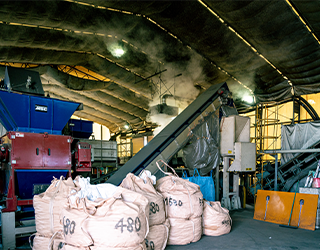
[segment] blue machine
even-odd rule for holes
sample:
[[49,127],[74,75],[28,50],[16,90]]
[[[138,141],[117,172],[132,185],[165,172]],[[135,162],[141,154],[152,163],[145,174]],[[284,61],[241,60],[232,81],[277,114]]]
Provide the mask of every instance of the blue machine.
[[[21,94],[0,90],[0,121],[1,123],[7,131],[12,131],[34,133],[34,140],[28,139],[25,151],[27,152],[35,139],[41,154],[42,146],[37,135],[41,133],[45,133],[55,135],[61,135],[62,130],[75,110],[80,108],[81,104],[43,97],[44,96],[36,96]],[[43,168],[42,163],[31,163],[34,165],[19,165],[19,168],[23,167],[28,168],[23,170],[15,170],[16,176],[16,184],[20,184],[15,188],[19,191],[19,198],[32,198],[32,185],[38,182],[36,181],[40,179],[42,184],[51,182],[53,176],[59,178],[61,174],[66,177],[70,169],[60,170],[51,169],[53,172],[49,174],[47,169]],[[12,148],[12,151],[14,151],[23,157],[27,157],[27,156],[16,151],[21,149]],[[5,190],[7,193],[8,176],[6,176],[6,185]],[[63,155],[67,153],[71,155],[70,148],[67,152],[63,152]],[[50,176],[50,181],[48,178],[48,173]],[[29,158],[33,158],[31,154]],[[28,136],[25,133],[25,138]],[[11,165],[14,169],[14,164]],[[41,168],[39,169],[32,169],[34,168]],[[28,179],[27,183],[24,182]],[[49,166],[51,164],[45,164]]]
[[75,110],[80,109],[82,104],[70,102],[38,96],[34,96],[9,92],[0,90],[0,121],[7,131],[14,131],[38,133],[61,134],[62,130]]
[[32,199],[33,195],[34,195],[35,185],[45,185],[45,187],[50,184],[53,178],[53,176],[57,178],[58,179],[61,175],[65,177],[66,177],[69,171],[69,170],[32,170],[18,169],[16,170],[15,170],[17,181],[18,190],[19,198],[24,199]]
[[70,119],[68,122],[68,126],[72,136],[76,138],[79,138],[88,139],[91,135],[93,131],[93,123],[92,121],[80,120],[74,119]]

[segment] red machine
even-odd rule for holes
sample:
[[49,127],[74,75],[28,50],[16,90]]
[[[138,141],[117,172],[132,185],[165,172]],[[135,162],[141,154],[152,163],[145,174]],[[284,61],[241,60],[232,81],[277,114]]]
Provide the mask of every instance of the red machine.
[[[6,203],[6,208],[1,212],[12,212],[17,210],[17,206],[26,205],[32,205],[32,199],[35,185],[41,185],[45,183],[51,182],[53,175],[64,175],[67,177],[71,177],[71,171],[80,172],[91,172],[91,145],[85,142],[78,142],[75,149],[72,157],[71,151],[72,137],[68,136],[47,134],[49,133],[40,134],[21,132],[15,132],[11,131],[1,138],[0,151],[1,149],[0,159],[2,163],[2,168],[9,172],[6,176],[8,185]],[[72,158],[74,159],[74,165],[72,168]],[[41,179],[38,178],[41,173]]]
[[[45,97],[38,91],[28,95],[14,92],[15,81],[20,84],[28,79],[36,82],[31,86],[37,86],[37,89],[42,89],[40,78],[37,72],[7,68],[4,81],[6,89],[0,91],[0,123],[8,132],[0,137],[0,159],[1,163],[0,174],[0,200],[2,208],[1,214],[2,224],[2,241],[3,249],[15,249],[15,234],[35,232],[35,226],[15,227],[15,225],[22,225],[21,221],[17,222],[24,212],[26,218],[31,218],[29,213],[33,211],[33,196],[45,191],[52,181],[53,177],[60,178],[60,176],[67,178],[74,174],[91,171],[91,144],[84,142],[79,142],[68,135],[62,135],[62,131],[75,111],[83,108],[80,103],[69,102]],[[16,211],[20,211],[19,218],[16,218]]]
[[1,138],[1,148],[3,148],[1,156],[2,167],[9,172],[6,176],[8,185],[6,203],[6,208],[1,211],[4,212],[9,212],[16,211],[18,205],[32,205],[33,187],[37,184],[48,182],[43,179],[36,180],[34,177],[40,172],[36,171],[25,171],[28,170],[46,170],[41,178],[46,178],[47,176],[55,173],[66,174],[66,176],[70,176],[71,170],[71,150],[70,146],[73,139],[69,136],[55,135],[47,134],[49,133],[40,134],[21,132],[15,132],[11,131]]
[[90,172],[91,170],[91,146],[89,143],[83,142],[78,142],[76,145],[75,151],[73,154],[75,170],[77,172]]

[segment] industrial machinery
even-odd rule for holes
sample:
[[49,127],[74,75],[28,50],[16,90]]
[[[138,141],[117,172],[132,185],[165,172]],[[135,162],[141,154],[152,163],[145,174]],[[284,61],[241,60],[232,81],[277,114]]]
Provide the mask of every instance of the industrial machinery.
[[[188,143],[190,142],[194,132],[208,120],[214,116],[218,117],[220,124],[221,138],[228,134],[229,139],[220,143],[222,148],[221,155],[225,158],[223,169],[223,174],[224,190],[223,199],[225,207],[237,209],[240,208],[239,189],[238,185],[233,185],[238,188],[232,192],[229,192],[229,171],[233,172],[238,172],[255,171],[255,163],[256,157],[255,144],[250,142],[250,123],[248,118],[238,116],[231,96],[226,83],[223,83],[211,86],[208,90],[201,95],[170,123],[133,157],[112,176],[106,181],[116,185],[120,184],[123,178],[130,172],[138,175],[143,169],[147,169],[159,179],[163,176],[161,171],[157,168],[156,163],[159,159],[168,163],[172,157]],[[216,198],[218,201],[219,189],[219,165],[216,168]],[[239,183],[239,175],[235,175],[235,183]],[[230,168],[229,161],[230,158],[234,159],[233,163]],[[230,203],[230,196],[236,196]]]
[[106,181],[116,185],[120,184],[122,180],[127,174],[131,172],[137,175],[144,169],[148,170],[158,178],[162,177],[161,173],[156,165],[156,161],[161,160],[169,162],[171,158],[189,142],[192,136],[194,131],[216,112],[220,118],[227,112],[229,108],[235,109],[233,106],[233,101],[226,83],[221,83],[210,87],[195,100],[180,114],[173,120],[144,147],[111,177]]
[[[76,170],[73,175],[74,177],[78,172],[82,172],[82,175],[90,176],[92,182],[101,182],[96,179],[98,178],[103,182],[104,174],[108,174],[112,170],[116,169],[118,166],[118,158],[117,141],[108,140],[103,140],[87,139],[92,135],[93,129],[93,125],[91,121],[72,119],[70,119],[67,124],[63,131],[63,134],[72,136],[73,142],[71,145],[72,150],[73,160],[72,166],[76,166]],[[91,154],[84,152],[89,149],[87,148],[90,144]],[[84,174],[85,171],[88,174]]]
[[[274,155],[275,159],[275,167],[264,168],[263,179],[263,189],[270,190],[290,191],[290,190],[294,185],[298,181],[308,177],[309,171],[316,170],[318,164],[320,153],[320,142],[317,137],[312,134],[313,138],[315,138],[315,142],[310,144],[308,148],[301,149],[283,150],[276,150],[267,152]],[[295,154],[293,158],[284,163],[280,165],[280,162],[278,162],[278,155],[279,153],[283,154],[284,150],[286,154],[287,153]],[[306,122],[304,126],[308,125]]]
[[[35,232],[34,220],[16,221],[16,212],[21,214],[33,211],[33,195],[43,192],[49,185],[54,177],[59,178],[60,176],[69,177],[72,172],[76,173],[91,172],[91,145],[87,142],[81,142],[68,135],[62,135],[62,131],[74,111],[81,109],[82,105],[78,103],[70,102],[44,97],[39,76],[32,71],[7,68],[3,88],[0,92],[0,122],[7,132],[0,138],[0,158],[1,162],[0,175],[1,220],[3,249],[15,249],[15,236]],[[14,91],[14,86],[19,86],[19,91],[29,94],[18,93]],[[25,82],[24,92],[20,84]],[[16,227],[15,224],[23,226]]]
[[[239,194],[239,173],[244,172],[254,172],[256,169],[256,143],[250,143],[250,118],[236,115],[231,115],[227,117],[223,117],[220,126],[220,152],[223,159],[223,196],[221,200],[222,206],[228,209],[237,209],[241,208],[241,204]],[[232,192],[230,192],[229,184],[230,174],[232,174],[233,182]],[[231,165],[229,163],[233,161]]]
[[[27,73],[20,74],[26,79],[18,79],[19,71],[7,68],[4,89],[0,91],[0,121],[7,132],[1,137],[0,154],[1,165],[0,176],[0,190],[2,198],[2,209],[1,213],[2,225],[2,241],[4,249],[15,248],[15,236],[36,231],[33,223],[26,224],[19,222],[20,227],[16,227],[16,214],[18,210],[22,212],[32,210],[32,199],[33,195],[44,191],[50,183],[53,176],[58,178],[62,175],[66,177],[92,171],[92,164],[104,161],[114,162],[117,158],[115,141],[114,145],[88,140],[88,137],[78,138],[77,126],[86,126],[69,120],[74,111],[81,108],[81,104],[44,97],[40,80],[32,81],[38,77]],[[235,111],[230,93],[225,82],[211,87],[199,97],[168,125],[132,158],[116,172],[105,174],[102,178],[112,175],[107,181],[116,185],[120,184],[127,174],[131,172],[137,175],[144,169],[148,169],[159,178],[163,176],[156,166],[156,161],[161,159],[167,162],[181,149],[186,145],[192,136],[193,132],[214,114],[221,120],[222,116]],[[20,83],[25,83],[24,91],[18,90],[29,94],[22,94],[14,92],[14,86],[21,88],[21,84],[15,84],[14,79]],[[73,132],[68,135],[61,135],[66,124]],[[216,174],[216,183],[219,183],[219,174]],[[86,136],[90,136],[90,132],[86,131]],[[12,72],[16,75],[11,77]]]
[[206,118],[216,111],[218,112],[222,104],[223,91],[228,91],[227,83],[220,83],[222,84],[213,85],[203,93],[194,101],[181,113],[173,120],[158,134],[144,147],[123,166],[113,175],[106,181],[116,185],[120,184],[123,179],[130,172],[138,175],[142,170],[147,169],[158,178],[162,177],[161,173],[155,164],[160,159],[167,162],[181,149],[186,145],[190,138],[193,129],[201,124]]

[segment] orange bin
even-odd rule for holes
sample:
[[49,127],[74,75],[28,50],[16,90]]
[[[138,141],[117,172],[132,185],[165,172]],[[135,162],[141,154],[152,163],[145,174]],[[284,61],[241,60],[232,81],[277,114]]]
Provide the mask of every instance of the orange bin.
[[[295,193],[289,192],[272,191],[262,190],[258,190],[256,199],[254,215],[254,219],[264,221],[270,222],[278,224],[288,225],[289,220]],[[291,226],[297,227],[299,222],[299,214],[300,216],[300,221],[299,228],[311,230],[315,230],[316,215],[317,209],[318,199],[318,195],[297,193],[295,198],[290,225]],[[304,204],[300,206],[300,201],[302,199],[304,200]],[[269,195],[269,201],[266,200]],[[299,212],[301,207],[301,213]]]

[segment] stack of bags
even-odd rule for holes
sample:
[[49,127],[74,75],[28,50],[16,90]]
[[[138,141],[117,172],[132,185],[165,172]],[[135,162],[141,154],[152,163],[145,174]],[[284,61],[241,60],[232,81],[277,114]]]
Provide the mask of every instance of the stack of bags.
[[[144,240],[149,232],[148,217],[149,217],[148,210],[149,206],[147,198],[136,192],[109,184],[89,185],[85,185],[88,190],[95,190],[94,193],[100,193],[102,197],[96,197],[83,189],[80,193],[70,197],[61,212],[60,219],[63,226],[64,246],[64,250],[87,249],[93,250],[116,249],[121,249],[132,250],[145,249],[145,245]],[[91,200],[87,197],[95,197]],[[86,195],[84,198],[81,193]]]
[[155,190],[151,174],[149,171],[144,171],[140,178],[130,173],[126,177],[122,182],[120,186],[136,192],[144,196],[148,199],[149,205],[149,233],[146,238],[145,242],[147,249],[158,250],[162,250],[166,247],[169,231],[170,226],[169,222],[166,218],[164,202],[162,195]]
[[54,179],[47,191],[39,195],[35,195],[33,200],[37,232],[33,240],[33,250],[51,249],[56,250],[60,249],[67,250],[102,250],[107,249],[124,250],[164,250],[167,245],[183,245],[200,240],[202,234],[216,236],[229,233],[231,229],[231,218],[228,210],[221,207],[220,202],[210,202],[204,201],[199,185],[179,177],[172,168],[174,174],[168,173],[156,182],[154,177],[149,171],[145,171],[138,177],[129,173],[119,187],[109,184],[90,185],[90,178],[77,177],[74,181],[70,178],[64,181],[61,176],[60,180]]
[[[179,177],[173,170],[174,174],[164,173],[168,176],[162,178],[157,181],[156,186],[157,191],[164,197],[167,213],[170,223],[170,229],[168,241],[167,245],[183,245],[200,240],[202,233],[202,218],[204,202],[203,197],[199,186]],[[163,170],[159,167],[161,171]],[[169,167],[169,166],[165,163]]]
[[[34,236],[32,250],[40,250],[47,249],[50,242],[51,237],[57,232],[61,231],[63,227],[60,223],[60,214],[64,206],[68,199],[68,197],[71,193],[75,193],[79,190],[76,186],[71,178],[65,180],[61,177],[58,181],[55,177],[51,184],[48,188],[44,193],[38,195],[34,195],[33,202],[35,213],[35,220],[37,233]],[[51,242],[54,246],[54,249],[58,249],[59,244],[61,246],[62,239],[61,235],[57,235],[55,240]]]

